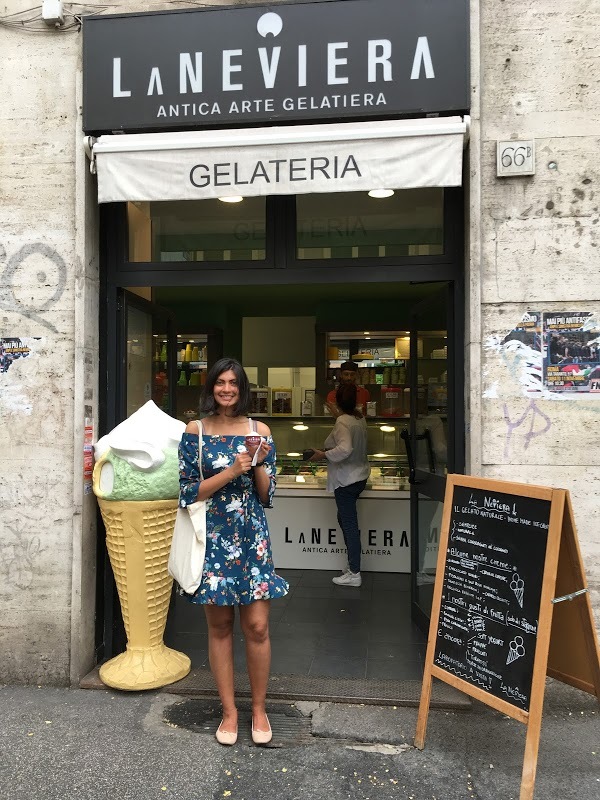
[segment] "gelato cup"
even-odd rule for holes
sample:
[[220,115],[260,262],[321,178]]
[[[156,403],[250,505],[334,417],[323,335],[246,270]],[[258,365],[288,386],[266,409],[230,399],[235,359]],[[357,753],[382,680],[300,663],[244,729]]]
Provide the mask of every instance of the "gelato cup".
[[245,436],[245,445],[248,452],[251,457],[252,455],[252,466],[256,465],[257,456],[257,452],[262,440],[261,436],[257,434],[253,434]]

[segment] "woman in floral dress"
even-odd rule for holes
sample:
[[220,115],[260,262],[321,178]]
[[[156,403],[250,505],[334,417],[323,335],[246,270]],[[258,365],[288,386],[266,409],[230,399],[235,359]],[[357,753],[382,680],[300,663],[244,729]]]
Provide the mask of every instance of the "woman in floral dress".
[[[258,745],[271,741],[272,733],[265,709],[266,694],[270,668],[269,609],[271,599],[287,595],[288,585],[274,570],[267,523],[264,508],[271,507],[275,484],[275,449],[269,428],[264,423],[251,421],[246,415],[250,402],[249,382],[242,366],[233,359],[223,358],[209,370],[201,401],[201,410],[209,415],[202,420],[202,480],[198,469],[199,441],[198,423],[190,421],[182,438],[179,451],[180,487],[180,506],[185,506],[199,500],[207,500],[207,538],[205,562],[201,584],[193,595],[183,594],[192,603],[204,605],[208,628],[210,663],[222,703],[223,717],[216,734],[219,743],[233,745],[237,739],[237,711],[234,694],[233,640],[234,608],[239,606],[240,622],[246,645],[246,657],[252,695],[252,738]],[[263,437],[258,448],[246,447],[245,436],[255,433]]]

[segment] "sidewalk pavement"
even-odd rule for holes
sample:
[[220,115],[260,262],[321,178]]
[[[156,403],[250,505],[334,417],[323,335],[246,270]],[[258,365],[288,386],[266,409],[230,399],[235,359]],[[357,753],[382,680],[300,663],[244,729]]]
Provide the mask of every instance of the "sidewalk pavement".
[[[0,687],[0,798],[8,800],[122,800],[328,800],[347,798],[354,800],[472,800],[518,800],[526,727],[474,701],[471,711],[430,711],[425,751],[418,751],[412,746],[417,709],[321,703],[275,703],[270,706],[275,748],[256,748],[250,743],[246,714],[238,745],[228,749],[217,744],[213,735],[218,705],[213,699],[184,698],[161,692],[130,694],[106,690],[90,691],[58,688]],[[535,800],[594,800],[600,797],[600,714],[596,698],[549,680],[546,693],[535,796]]]

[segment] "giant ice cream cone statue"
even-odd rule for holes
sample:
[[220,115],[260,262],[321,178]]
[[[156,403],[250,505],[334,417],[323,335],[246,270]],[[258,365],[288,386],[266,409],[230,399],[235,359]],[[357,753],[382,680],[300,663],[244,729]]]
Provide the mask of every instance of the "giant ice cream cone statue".
[[[189,673],[191,664],[187,656],[165,646],[163,640],[173,580],[166,570],[177,509],[178,482],[177,443],[185,426],[166,415],[150,402],[96,444],[96,454],[101,456],[95,465],[93,483],[106,529],[106,543],[118,591],[127,639],[127,650],[101,666],[99,675],[102,681],[112,687],[127,690],[153,689],[175,682]],[[153,445],[147,441],[152,436]]]

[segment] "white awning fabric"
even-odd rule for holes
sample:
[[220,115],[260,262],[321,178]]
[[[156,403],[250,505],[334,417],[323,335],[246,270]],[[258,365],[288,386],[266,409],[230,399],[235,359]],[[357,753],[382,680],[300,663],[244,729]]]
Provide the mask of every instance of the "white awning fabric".
[[106,135],[91,142],[92,169],[97,171],[99,202],[187,200],[224,197],[236,195],[251,196],[459,186],[462,181],[462,155],[468,132],[468,118],[450,117],[407,120],[395,120],[227,130],[140,134]]

